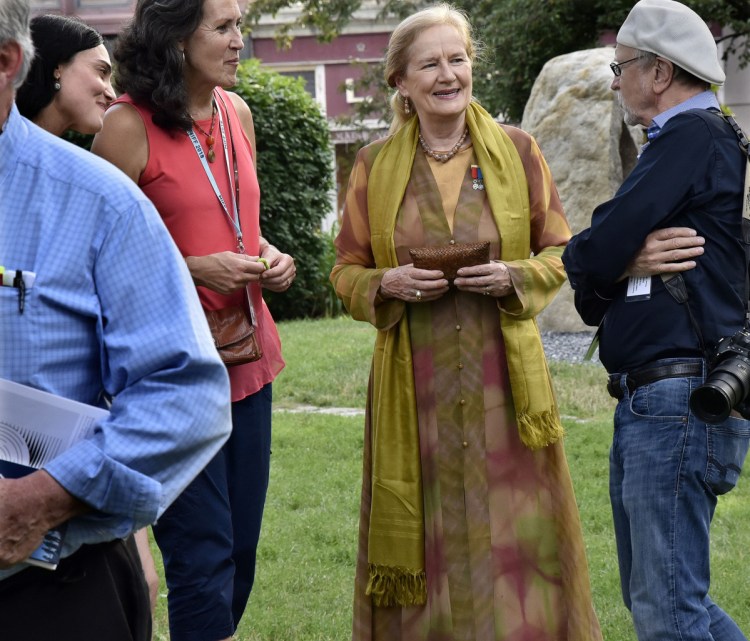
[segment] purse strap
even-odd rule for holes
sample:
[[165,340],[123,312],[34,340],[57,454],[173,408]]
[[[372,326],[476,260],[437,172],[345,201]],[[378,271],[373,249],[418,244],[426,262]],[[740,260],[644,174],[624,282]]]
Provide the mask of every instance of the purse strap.
[[196,134],[193,128],[186,131],[194,147],[216,196],[226,216],[235,231],[237,242],[238,252],[244,254],[245,250],[240,222],[239,211],[240,193],[238,167],[235,148],[231,133],[231,125],[227,106],[220,94],[214,93],[213,105],[216,106],[215,98],[218,97],[226,113],[227,123],[229,128],[233,167],[234,171],[230,169],[227,137],[224,125],[222,110],[217,108],[225,162],[230,183],[230,190],[232,186],[232,175],[234,179],[234,188],[231,192],[233,216],[229,211],[225,200],[217,184]]
[[[234,177],[234,189],[232,193],[232,201],[233,217],[229,212],[228,208],[206,159],[204,152],[193,129],[188,130],[188,134],[204,169],[205,173],[226,216],[233,227],[236,234],[238,253],[243,254],[245,253],[239,213],[240,197],[239,176],[236,152],[231,130],[231,122],[228,108],[221,94],[214,92],[214,106],[216,97],[221,102],[226,114],[227,126],[229,133],[229,144],[228,146],[226,132],[223,121],[222,110],[217,107],[219,123],[226,166],[231,185]],[[250,297],[249,288],[245,285],[244,290],[250,318],[250,322],[253,327],[257,327],[257,320],[252,301]],[[229,145],[231,148],[233,172],[230,168],[229,162]]]
[[[240,224],[239,212],[240,200],[239,177],[237,159],[233,136],[231,130],[231,122],[228,108],[223,98],[220,93],[215,93],[224,108],[227,120],[227,125],[229,132],[229,142],[232,154],[235,191],[233,203],[236,223],[235,225],[238,232],[238,246],[240,253],[244,253],[244,246],[241,241],[242,235]],[[249,289],[246,285],[245,292],[250,318],[251,325],[257,328],[257,322],[253,304],[250,296]],[[222,120],[220,117],[219,122],[225,154],[227,170],[229,174],[229,167],[227,155],[227,144]]]

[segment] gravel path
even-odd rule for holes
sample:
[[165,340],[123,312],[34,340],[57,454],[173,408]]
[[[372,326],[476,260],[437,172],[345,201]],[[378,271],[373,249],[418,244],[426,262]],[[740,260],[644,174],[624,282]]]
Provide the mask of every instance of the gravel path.
[[[593,338],[593,333],[585,332],[568,333],[562,332],[542,332],[542,339],[546,355],[548,360],[566,361],[576,363],[583,362],[583,358]],[[598,362],[598,350],[592,358],[592,362]]]
[[[560,332],[542,332],[542,338],[546,356],[549,360],[564,361],[578,363],[582,362],[594,334],[587,332],[570,333]],[[311,413],[330,414],[346,416],[357,416],[365,414],[363,409],[355,408],[317,407],[306,405],[300,405],[295,407],[283,408],[274,408],[274,411],[294,413]],[[598,353],[592,358],[592,362],[598,362]]]

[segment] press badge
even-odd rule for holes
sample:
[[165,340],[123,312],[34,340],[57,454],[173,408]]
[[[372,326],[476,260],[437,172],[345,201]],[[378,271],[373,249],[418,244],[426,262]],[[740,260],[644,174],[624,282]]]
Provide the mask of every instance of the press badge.
[[640,277],[632,276],[628,280],[628,284],[626,298],[626,302],[631,302],[650,299],[651,293],[651,276]]

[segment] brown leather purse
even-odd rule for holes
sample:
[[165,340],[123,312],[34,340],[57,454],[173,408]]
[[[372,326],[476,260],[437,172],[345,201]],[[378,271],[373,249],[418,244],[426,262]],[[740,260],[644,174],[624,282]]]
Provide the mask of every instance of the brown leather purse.
[[[217,310],[205,310],[207,319],[215,345],[225,365],[230,366],[238,365],[259,360],[262,356],[262,351],[257,337],[254,310],[250,307],[251,318],[249,319],[242,306],[233,306]],[[248,295],[248,304],[252,304]]]
[[[249,317],[242,306],[234,306],[217,310],[204,310],[215,345],[226,366],[235,366],[259,360],[262,356],[262,350],[256,333],[257,325],[254,307],[246,286],[244,290]],[[192,129],[189,133],[208,178],[227,218],[235,231],[239,253],[244,253],[239,213],[240,189],[235,148],[232,136],[232,129],[227,108],[221,95],[216,93],[224,108],[229,132],[234,170],[234,179],[235,194],[232,201],[234,218],[230,215],[225,202],[214,180],[209,167]],[[227,168],[229,170],[229,162],[227,154],[227,143],[222,122],[222,113],[219,109],[219,119]]]
[[489,263],[489,255],[490,243],[488,242],[460,243],[436,246],[428,246],[409,249],[409,253],[414,267],[425,269],[442,271],[445,278],[451,281],[456,277],[458,268]]

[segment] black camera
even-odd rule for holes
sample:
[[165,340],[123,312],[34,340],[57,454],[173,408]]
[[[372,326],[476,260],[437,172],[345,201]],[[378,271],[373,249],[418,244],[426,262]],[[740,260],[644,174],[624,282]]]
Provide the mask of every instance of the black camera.
[[718,343],[708,365],[709,372],[704,383],[690,394],[690,407],[695,415],[704,422],[714,424],[723,422],[734,408],[745,418],[750,418],[750,328],[746,327],[732,336],[722,338]]

